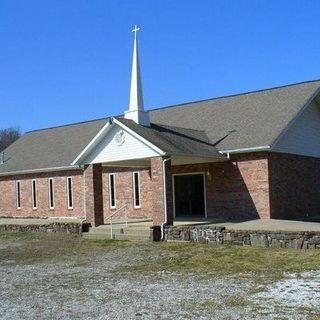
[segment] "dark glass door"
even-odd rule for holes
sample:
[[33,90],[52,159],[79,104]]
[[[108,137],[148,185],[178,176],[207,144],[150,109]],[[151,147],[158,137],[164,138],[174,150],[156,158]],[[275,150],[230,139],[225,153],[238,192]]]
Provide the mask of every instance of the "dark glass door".
[[174,181],[175,215],[177,217],[205,217],[205,210],[204,187],[204,176],[201,174],[193,174],[191,175],[178,175],[174,176]]

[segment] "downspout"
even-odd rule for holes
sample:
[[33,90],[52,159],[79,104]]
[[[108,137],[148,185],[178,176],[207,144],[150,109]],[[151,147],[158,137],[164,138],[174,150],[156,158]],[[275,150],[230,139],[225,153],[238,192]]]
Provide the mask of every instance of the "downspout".
[[83,173],[83,178],[82,176],[83,184],[83,202],[84,212],[85,218],[81,221],[81,225],[85,222],[87,221],[86,203],[86,195],[85,186],[86,188],[85,179],[85,171],[84,164],[83,166],[79,166]]
[[165,162],[171,160],[170,156],[169,158],[163,160],[162,164],[163,182],[163,191],[164,209],[164,221],[161,225],[161,240],[164,240],[164,227],[166,226],[167,222],[167,204],[166,187],[166,175],[165,166]]

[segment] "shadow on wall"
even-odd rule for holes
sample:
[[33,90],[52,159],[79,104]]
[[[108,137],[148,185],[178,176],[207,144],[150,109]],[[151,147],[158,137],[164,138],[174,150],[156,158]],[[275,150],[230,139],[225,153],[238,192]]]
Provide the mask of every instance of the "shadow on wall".
[[[224,219],[226,221],[231,220],[240,221],[256,219],[260,218],[256,204],[253,199],[243,175],[240,171],[237,165],[230,162],[214,164],[212,168],[213,171],[212,176],[212,180],[207,182],[207,193],[208,201],[207,205],[208,211],[208,217]],[[257,192],[262,192],[259,188],[257,184]],[[262,197],[259,196],[259,201],[263,201]]]
[[[230,162],[221,162],[219,163],[211,163],[190,165],[172,166],[172,174],[199,172],[205,172],[206,192],[206,202],[208,219],[215,219],[221,221],[241,221],[261,218],[261,215],[266,214],[266,211],[259,213],[257,207],[249,190],[247,184],[249,180],[252,193],[259,194],[255,201],[265,202],[258,205],[263,209],[268,208],[268,203],[269,199],[267,190],[263,190],[264,186],[268,183],[263,180],[263,187],[258,180],[252,179],[252,175],[255,174],[254,170],[250,172],[249,167],[241,172],[237,165]],[[258,174],[264,178],[261,170]]]
[[271,205],[271,217],[275,219],[306,220],[311,221],[320,221],[320,159],[317,158],[277,153],[270,155],[269,166]]

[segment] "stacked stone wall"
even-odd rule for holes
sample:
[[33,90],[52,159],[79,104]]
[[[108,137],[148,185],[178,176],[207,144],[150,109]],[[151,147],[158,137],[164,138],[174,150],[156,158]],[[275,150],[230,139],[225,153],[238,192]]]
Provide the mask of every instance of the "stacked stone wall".
[[244,246],[269,247],[303,249],[320,249],[320,232],[314,232],[308,231],[300,232],[278,231],[237,230],[227,230],[223,227],[212,227],[203,225],[201,226],[188,226],[166,227],[165,234],[165,239],[168,241],[185,241],[216,245],[233,245]]
[[47,224],[1,224],[0,227],[0,232],[56,232],[67,233],[80,234],[82,231],[82,227],[81,223],[51,223]]

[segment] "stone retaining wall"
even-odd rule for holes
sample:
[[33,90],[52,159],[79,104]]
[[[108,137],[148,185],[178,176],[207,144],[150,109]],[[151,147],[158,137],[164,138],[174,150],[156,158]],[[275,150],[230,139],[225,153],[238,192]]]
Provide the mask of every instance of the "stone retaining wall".
[[0,232],[56,232],[69,233],[80,234],[82,229],[81,224],[79,223],[52,223],[50,224],[29,224],[25,225],[21,224],[6,224],[0,225]]
[[237,230],[227,230],[223,227],[212,227],[203,225],[201,226],[192,226],[166,227],[165,234],[165,239],[168,241],[184,241],[197,242],[206,244],[221,245],[223,244],[228,245],[251,246],[266,247],[271,247],[303,249],[320,249],[320,232],[304,232],[274,231]]

